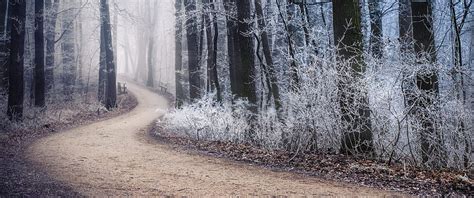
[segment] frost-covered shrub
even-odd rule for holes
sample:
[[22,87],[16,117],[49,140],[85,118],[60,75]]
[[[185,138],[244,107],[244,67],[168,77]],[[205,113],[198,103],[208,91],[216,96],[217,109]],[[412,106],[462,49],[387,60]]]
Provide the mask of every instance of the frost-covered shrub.
[[45,127],[49,128],[51,125],[60,124],[69,124],[81,120],[81,116],[96,116],[98,111],[101,113],[106,110],[100,102],[93,100],[84,100],[83,94],[76,94],[72,96],[73,100],[66,100],[62,98],[61,94],[57,94],[53,97],[48,97],[46,107],[44,108],[38,108],[30,104],[31,100],[26,100],[24,103],[23,117],[22,122],[10,122],[6,114],[7,110],[7,95],[4,93],[0,93],[0,129],[1,127],[0,133],[10,133],[14,134],[21,130],[29,131]]
[[185,136],[194,138],[198,140],[221,140],[237,142],[241,142],[244,140],[245,132],[249,127],[247,121],[249,113],[246,107],[247,103],[243,101],[238,101],[233,105],[229,103],[219,104],[214,100],[212,95],[207,95],[200,100],[188,105],[183,106],[183,108],[170,112],[164,116],[163,123],[165,123],[165,127],[168,131],[177,135]]
[[[415,165],[464,168],[465,162],[472,162],[473,123],[474,117],[467,103],[460,98],[458,93],[451,89],[456,82],[450,76],[450,69],[447,65],[427,63],[422,57],[418,59],[408,54],[399,54],[391,58],[378,59],[365,54],[365,64],[367,68],[363,76],[348,86],[354,90],[359,90],[360,95],[353,96],[357,101],[367,97],[369,106],[374,149],[378,159],[402,162]],[[195,102],[174,110],[166,115],[160,124],[169,132],[179,136],[191,137],[198,140],[227,141],[252,144],[270,149],[286,149],[296,153],[315,152],[339,152],[343,130],[339,98],[341,93],[338,84],[346,75],[339,72],[338,67],[347,63],[336,61],[332,58],[322,57],[313,57],[314,64],[301,67],[298,72],[301,80],[299,88],[295,90],[283,87],[281,97],[283,109],[278,113],[273,107],[261,106],[257,115],[253,115],[247,109],[247,103],[241,100],[219,103],[214,100],[214,95],[210,94]],[[414,82],[419,74],[427,71],[432,71],[439,75],[439,95],[429,95],[416,89]],[[427,141],[433,149],[426,163],[422,163],[422,140]],[[424,133],[423,119],[428,118],[434,122],[434,134]],[[431,97],[432,103],[423,103],[425,108],[417,109],[407,101],[410,100],[419,101]],[[254,139],[250,142],[246,136],[249,132],[254,134]],[[349,108],[349,111],[357,112],[359,108]],[[253,118],[253,122],[248,121]]]

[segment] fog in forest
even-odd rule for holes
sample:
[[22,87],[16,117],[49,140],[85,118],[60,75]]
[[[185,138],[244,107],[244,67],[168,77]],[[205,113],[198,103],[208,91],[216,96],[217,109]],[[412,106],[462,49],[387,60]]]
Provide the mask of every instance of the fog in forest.
[[136,68],[140,65],[146,65],[145,60],[149,60],[149,54],[146,50],[149,46],[149,42],[154,42],[152,55],[152,59],[154,67],[155,83],[157,84],[162,83],[169,87],[170,93],[174,93],[174,63],[175,59],[174,55],[175,35],[174,27],[175,23],[174,0],[160,0],[138,1],[117,0],[118,20],[118,46],[117,51],[118,57],[117,64],[118,74],[131,77],[136,77],[146,84],[147,74],[147,68]]
[[[110,1],[110,17],[112,29],[112,36],[114,40],[114,50],[117,55],[117,72],[119,76],[125,76],[138,81],[141,83],[146,83],[148,79],[148,64],[153,64],[154,83],[158,86],[161,84],[168,87],[170,93],[174,93],[174,54],[175,36],[174,25],[175,17],[173,0],[141,0],[137,1],[121,0]],[[86,65],[83,68],[83,73],[96,80],[98,71],[96,66],[99,64],[99,34],[100,28],[98,6],[95,1],[89,1],[83,0],[74,6],[79,6],[81,18],[76,19],[83,25],[82,33],[81,60]]]
[[0,0],[0,197],[162,196],[221,197],[233,196],[310,197],[332,196],[381,197],[429,196],[468,197],[473,195],[474,185],[474,0]]

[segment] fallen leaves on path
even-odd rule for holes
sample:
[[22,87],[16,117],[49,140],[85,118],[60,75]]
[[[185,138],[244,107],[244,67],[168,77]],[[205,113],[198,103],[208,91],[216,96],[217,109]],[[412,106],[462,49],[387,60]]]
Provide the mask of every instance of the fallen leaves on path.
[[260,165],[277,170],[292,171],[336,181],[342,181],[391,190],[396,190],[408,192],[417,195],[444,195],[467,196],[474,195],[474,182],[472,176],[467,171],[443,170],[436,171],[426,170],[414,167],[403,166],[403,164],[396,164],[389,166],[383,161],[360,159],[344,155],[324,153],[312,153],[296,154],[280,150],[267,150],[246,144],[238,144],[230,142],[210,141],[198,141],[187,138],[172,136],[158,128],[154,128],[152,133],[157,134],[157,139],[171,144],[178,145],[182,148],[214,156]]

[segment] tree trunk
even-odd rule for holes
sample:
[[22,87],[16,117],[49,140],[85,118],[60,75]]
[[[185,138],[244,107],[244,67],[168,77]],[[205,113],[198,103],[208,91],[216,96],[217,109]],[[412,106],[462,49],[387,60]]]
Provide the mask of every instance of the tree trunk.
[[213,45],[212,61],[213,65],[212,64],[211,72],[213,86],[215,88],[217,96],[217,101],[221,102],[222,100],[220,85],[218,76],[217,61],[218,41],[219,37],[219,33],[217,17],[215,6],[216,1],[215,0],[211,0],[211,9],[213,12],[212,17],[213,15],[213,26],[214,30]]
[[1,10],[0,19],[0,37],[4,39],[6,39],[6,28],[8,21],[7,23],[8,17],[8,4],[9,4],[8,0],[5,0],[0,2],[0,12]]
[[[301,23],[301,25],[303,29],[304,35],[305,46],[309,48],[312,44],[312,40],[310,36],[309,17],[307,6],[307,0],[302,0],[301,3],[298,3],[299,9],[301,13],[300,16],[302,25]],[[293,3],[295,3],[294,1]]]
[[[216,29],[217,28],[217,24],[216,17],[213,17],[214,23],[211,20],[210,13],[209,13],[205,11],[203,15],[203,16],[205,23],[204,22],[206,32],[207,50],[207,69],[208,87],[208,91],[213,91],[217,89],[216,85],[218,85],[218,81],[217,76],[214,71],[216,68],[217,60],[215,57],[217,54],[217,46],[215,46],[215,42],[218,38],[218,31],[215,31],[214,37],[213,38],[212,28]],[[206,10],[211,10],[210,1],[211,0],[204,0],[203,2]],[[217,96],[218,100],[220,100],[220,96]]]
[[104,105],[106,105],[105,97],[106,98],[105,94],[107,74],[106,52],[106,48],[105,39],[106,41],[105,34],[105,25],[103,25],[102,18],[104,16],[101,16],[100,38],[100,47],[99,68],[98,89],[98,101],[102,103]]
[[256,74],[256,69],[254,65],[255,61],[255,46],[253,36],[248,36],[243,34],[253,31],[253,21],[251,1],[236,1],[237,8],[238,30],[238,35],[234,39],[234,47],[239,47],[235,49],[240,50],[240,60],[241,64],[235,66],[233,71],[237,81],[232,83],[239,83],[237,85],[233,84],[232,86],[236,88],[233,93],[237,98],[248,100],[249,104],[247,108],[253,113],[249,116],[248,120],[250,127],[246,134],[246,139],[250,141],[255,141],[255,131],[254,133],[256,118],[258,111],[256,82],[253,78]]
[[158,1],[154,1],[154,6],[149,5],[151,6],[148,7],[152,10],[148,10],[147,22],[149,30],[147,31],[149,35],[148,44],[148,56],[147,60],[148,64],[147,79],[147,83],[146,83],[148,87],[154,87],[155,68],[154,61],[155,54],[154,49],[155,44],[154,37],[156,25],[157,16],[157,12],[153,11],[157,9]]
[[204,53],[204,44],[205,26],[205,22],[204,17],[201,17],[202,20],[201,20],[198,37],[198,53],[199,57],[198,60],[200,67],[202,63],[202,60],[204,56],[203,51]]
[[0,28],[0,31],[2,31],[2,33],[5,39],[7,39],[7,36],[8,32],[10,29],[9,17],[11,13],[10,4],[10,0],[5,0],[7,1],[2,1],[2,5],[1,9],[5,10],[2,20],[3,25],[1,30]]
[[45,55],[44,48],[44,0],[36,0],[35,3],[35,62],[34,76],[35,86],[35,106],[40,107],[45,107],[45,79],[44,72],[45,64],[44,53]]
[[[83,35],[83,19],[82,12],[81,10],[78,14],[76,21],[77,28],[76,35],[76,42],[77,54],[78,78],[77,78],[79,93],[84,93],[84,77],[83,72],[84,68],[83,61],[83,42],[84,44]],[[83,0],[79,0],[78,4],[76,5],[81,6],[83,5]]]
[[413,51],[413,46],[409,45],[413,42],[413,36],[412,19],[406,16],[412,16],[411,4],[411,0],[399,0],[399,38],[402,45],[401,46],[401,50],[402,52],[406,52]]
[[137,64],[136,68],[135,77],[134,76],[135,81],[142,83],[146,83],[140,80],[142,80],[146,78],[145,71],[144,71],[146,67],[146,58],[147,50],[146,52],[148,40],[146,39],[150,38],[146,35],[145,30],[141,29],[138,30],[142,32],[138,32],[137,45]]
[[63,29],[63,36],[61,45],[62,55],[63,72],[62,75],[63,89],[66,100],[72,100],[73,95],[75,86],[77,70],[77,67],[75,59],[75,50],[74,33],[75,29],[73,24],[74,22],[74,13],[75,15],[74,9],[69,9],[75,6],[70,2],[64,4],[68,5],[64,8],[68,10],[63,13],[62,25]]
[[[240,45],[239,46],[238,37],[239,36],[238,23],[232,18],[235,16],[226,16],[227,32],[228,50],[229,66],[230,78],[231,92],[234,96],[241,88],[242,83],[239,79],[238,68],[242,65]],[[232,13],[235,5],[235,0],[224,0],[224,7],[227,13]]]
[[[334,38],[335,42],[340,44],[341,48],[338,49],[338,54],[341,58],[342,62],[350,61],[347,67],[341,66],[337,69],[339,74],[338,85],[339,101],[341,110],[342,124],[342,138],[341,153],[350,154],[362,153],[369,154],[373,154],[373,138],[370,117],[370,111],[368,103],[367,91],[361,88],[361,79],[365,71],[365,66],[362,62],[362,39],[361,16],[360,12],[359,1],[353,0],[333,0],[333,16]],[[351,22],[351,28],[346,28],[348,22]]]
[[188,62],[190,94],[190,99],[195,100],[200,98],[201,86],[201,80],[199,60],[198,32],[196,12],[195,14],[196,8],[196,0],[185,0],[186,13],[191,17],[186,21],[187,32]]
[[9,11],[9,0],[5,0],[0,2],[0,8],[2,15],[1,13],[0,20],[0,89],[4,88],[5,90],[7,87],[7,70],[8,50],[7,46],[8,46],[7,30],[8,25]]
[[24,61],[23,57],[24,53],[25,26],[26,12],[26,0],[17,0],[15,1],[10,1],[9,6],[11,9],[11,16],[8,20],[10,25],[12,26],[10,36],[11,36],[10,45],[10,53],[8,61],[8,72],[9,80],[8,97],[8,101],[7,114],[10,120],[17,121],[21,120],[23,116],[24,83],[23,77],[24,75],[24,70],[23,65]]
[[[118,50],[118,13],[119,11],[114,9],[113,16],[113,25],[112,27],[113,31],[112,35],[113,45],[114,59],[114,63],[117,64],[118,62],[117,63],[118,54],[117,56]],[[115,8],[116,1],[117,0],[112,0],[112,2],[114,5]],[[115,72],[117,72],[116,70]]]
[[[299,84],[298,66],[296,60],[296,54],[294,44],[294,40],[292,35],[296,33],[296,27],[289,22],[295,13],[290,9],[293,5],[287,7],[287,17],[284,17],[284,12],[283,12],[280,0],[277,0],[276,3],[278,8],[279,14],[286,32],[286,38],[288,46],[288,53],[290,57],[290,76],[291,74],[290,81],[290,87],[293,91],[297,91],[299,87],[300,82]],[[290,3],[292,2],[287,2]]]
[[[213,65],[213,57],[212,59],[213,53],[212,30],[212,23],[209,15],[210,15],[209,11],[210,5],[209,7],[210,0],[204,0],[202,1],[203,7],[203,16],[202,14],[203,21],[202,25],[206,33],[206,44],[207,50],[206,48],[207,53],[206,66],[207,66],[206,70],[207,80],[207,91],[210,92],[215,89],[213,87],[214,85],[212,77],[212,73],[211,73]],[[201,45],[202,47],[202,42]]]
[[125,42],[123,46],[121,47],[123,47],[126,54],[125,59],[126,57],[125,63],[126,61],[125,73],[126,75],[131,74],[133,67],[132,69],[132,65],[136,64],[135,63],[135,59],[134,61],[132,54],[131,56],[131,48],[129,39],[128,35],[121,34],[123,35],[124,42]]
[[259,29],[264,30],[261,34],[261,39],[263,51],[265,59],[265,66],[264,70],[265,74],[269,79],[271,87],[270,93],[273,95],[276,110],[279,111],[281,110],[281,105],[278,81],[276,77],[276,72],[274,68],[274,66],[272,54],[269,41],[268,34],[266,30],[266,25],[262,7],[261,0],[255,0],[255,6],[256,12],[258,19],[258,23]]
[[153,88],[154,86],[154,65],[153,60],[154,46],[154,42],[153,35],[150,35],[149,41],[148,44],[148,55],[147,59],[148,65],[148,71],[147,86]]
[[178,108],[182,106],[185,100],[185,97],[183,85],[183,75],[182,70],[183,66],[182,55],[182,37],[183,39],[182,32],[182,19],[181,15],[182,9],[182,0],[176,0],[175,3],[176,15],[175,13],[176,18],[175,37],[175,66],[176,100],[176,107]]
[[[451,19],[452,23],[452,28],[454,31],[453,56],[454,54],[454,68],[453,77],[455,88],[457,101],[458,99],[466,109],[470,109],[467,105],[467,91],[465,85],[466,81],[465,79],[466,75],[464,71],[469,71],[462,67],[464,67],[463,55],[462,36],[461,37],[463,27],[465,24],[465,20],[469,13],[471,4],[467,4],[464,2],[462,13],[462,17],[460,22],[458,22],[458,15],[457,15],[455,2],[452,0],[450,0]],[[462,118],[459,118],[457,122],[457,133],[463,136],[464,142],[464,146],[463,163],[465,168],[468,168],[469,164],[469,156],[471,151],[470,144],[469,136],[466,131],[466,125],[469,121]]]
[[[466,94],[467,100],[466,98],[467,108],[472,112],[474,112],[474,20],[470,20],[470,30],[469,34],[470,40],[469,47],[470,45],[469,56],[469,61],[467,66],[470,67],[466,70],[468,71],[466,75],[467,76],[466,81],[463,88],[466,92]],[[474,146],[471,138],[466,144],[468,149],[467,153],[468,155],[474,152]],[[474,120],[472,120],[467,124],[470,125],[466,128],[474,128]],[[466,138],[470,138],[472,137],[468,137]],[[468,160],[465,161],[469,161],[469,158]]]
[[105,48],[106,75],[105,98],[105,105],[108,110],[116,107],[116,75],[115,68],[116,70],[114,59],[113,44],[111,26],[110,21],[109,6],[107,0],[101,0],[101,25],[104,29],[104,33],[103,40]]
[[369,8],[370,16],[371,24],[370,22],[371,28],[370,44],[372,55],[377,58],[381,58],[383,54],[382,38],[383,36],[382,15],[380,0],[369,0]]
[[45,75],[45,88],[48,93],[53,89],[54,85],[54,79],[55,57],[55,41],[56,27],[57,13],[59,6],[59,0],[54,0],[54,3],[50,2],[53,0],[45,0],[45,8],[48,12],[48,16],[46,20],[47,21],[46,30],[46,42]]
[[233,93],[238,97],[248,99],[251,105],[250,110],[255,113],[257,112],[257,106],[256,85],[253,77],[256,74],[254,65],[255,61],[255,46],[253,37],[244,35],[242,34],[247,32],[251,32],[253,28],[253,23],[249,22],[252,18],[251,1],[236,1],[237,5],[238,30],[239,33],[236,39],[235,44],[239,44],[240,53],[241,57],[241,65],[235,68],[235,72],[237,73],[238,81],[240,85],[236,93]]
[[[418,120],[421,122],[422,128],[420,132],[420,137],[423,163],[427,162],[434,157],[438,157],[438,159],[443,159],[440,155],[441,149],[438,142],[429,141],[434,137],[438,140],[440,140],[435,127],[436,121],[434,117],[430,114],[429,110],[435,103],[438,93],[438,77],[437,72],[433,69],[418,72],[416,79],[416,87],[421,94],[415,102],[414,100],[414,111]],[[413,40],[415,40],[415,44],[414,48],[416,53],[420,55],[421,54],[427,53],[429,61],[433,63],[436,61],[436,56],[433,30],[431,2],[411,2],[412,14]],[[439,161],[435,160],[430,165],[438,166],[441,165]]]

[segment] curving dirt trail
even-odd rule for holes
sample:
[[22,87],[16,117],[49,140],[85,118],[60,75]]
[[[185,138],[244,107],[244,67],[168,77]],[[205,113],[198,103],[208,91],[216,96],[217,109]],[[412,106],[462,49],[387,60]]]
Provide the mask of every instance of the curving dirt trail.
[[27,154],[28,158],[48,171],[52,177],[71,186],[83,195],[90,196],[106,195],[113,196],[152,196],[156,195],[193,196],[271,196],[275,195],[294,196],[376,196],[404,196],[397,193],[383,191],[374,189],[322,181],[315,178],[284,172],[276,172],[248,165],[243,165],[222,159],[190,154],[173,149],[166,145],[162,145],[149,143],[145,130],[147,126],[160,116],[168,107],[167,99],[140,87],[128,82],[129,90],[135,94],[139,103],[135,109],[124,115],[108,120],[77,128],[50,136],[37,141],[29,148]]

